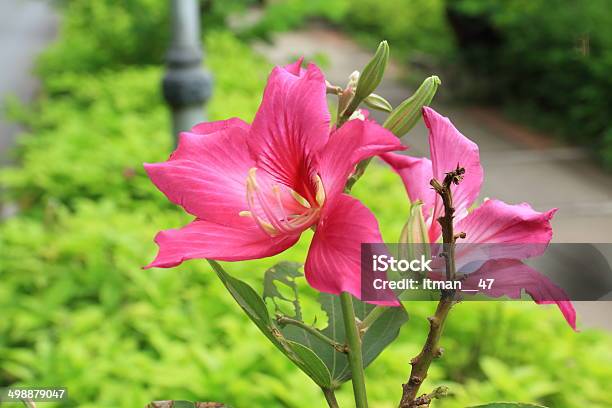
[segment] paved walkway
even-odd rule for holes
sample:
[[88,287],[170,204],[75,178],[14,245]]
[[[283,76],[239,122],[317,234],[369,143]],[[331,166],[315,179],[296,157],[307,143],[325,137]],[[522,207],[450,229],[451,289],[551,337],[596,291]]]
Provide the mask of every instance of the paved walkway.
[[[0,0],[0,106],[3,106],[4,99],[8,96],[13,95],[26,102],[32,100],[36,93],[37,87],[37,80],[30,74],[36,55],[54,38],[58,19],[49,2],[38,0]],[[8,162],[8,151],[13,144],[19,130],[17,126],[9,122],[4,118],[4,114],[0,112],[0,165]]]
[[[481,197],[495,197],[510,203],[530,202],[537,210],[543,211],[557,206],[559,210],[553,221],[554,242],[584,242],[599,243],[612,242],[612,175],[607,174],[593,164],[591,159],[579,148],[563,146],[549,138],[507,121],[494,112],[481,109],[434,105],[438,111],[449,117],[460,130],[479,145],[485,174],[485,181]],[[364,66],[371,56],[371,50],[364,50],[347,37],[324,27],[314,26],[308,29],[276,35],[272,44],[256,43],[255,48],[276,64],[284,64],[297,55],[313,56],[323,53],[330,63],[324,68],[328,81],[343,86],[351,72]],[[581,321],[587,326],[597,326],[612,329],[612,302],[579,302],[578,306]],[[400,80],[400,69],[392,64],[384,81],[377,92],[384,96],[395,106],[412,93]],[[405,141],[411,147],[410,154],[419,155],[428,155],[427,134],[424,126],[420,124],[407,137]],[[612,264],[612,254],[608,254],[608,261]]]

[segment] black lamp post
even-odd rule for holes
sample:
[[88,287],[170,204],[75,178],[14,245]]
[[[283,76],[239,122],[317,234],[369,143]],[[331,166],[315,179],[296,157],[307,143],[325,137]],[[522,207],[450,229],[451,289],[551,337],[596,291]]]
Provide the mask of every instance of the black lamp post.
[[212,79],[210,74],[201,68],[203,53],[200,37],[200,22],[198,6],[198,0],[171,0],[171,23],[172,37],[171,44],[166,56],[167,70],[162,82],[163,94],[172,112],[172,127],[173,137],[177,137],[179,132],[190,129],[193,125],[205,119],[204,105],[211,95],[212,87]]

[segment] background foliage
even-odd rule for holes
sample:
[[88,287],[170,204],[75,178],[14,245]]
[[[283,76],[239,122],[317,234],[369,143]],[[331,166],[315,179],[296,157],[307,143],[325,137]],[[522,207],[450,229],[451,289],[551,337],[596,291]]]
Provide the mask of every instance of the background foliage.
[[552,132],[570,143],[585,145],[608,168],[612,169],[612,129],[608,121],[612,114],[612,80],[609,74],[612,70],[612,17],[609,0],[572,1],[564,0],[366,0],[349,1],[344,0],[312,1],[288,0],[270,2],[262,19],[248,34],[265,36],[271,32],[295,27],[308,18],[323,18],[350,32],[370,45],[377,44],[380,39],[387,39],[393,46],[393,57],[420,68],[441,70],[449,80],[444,87],[455,86],[456,96],[475,102],[500,105],[515,119]]
[[[305,407],[324,405],[318,389],[276,350],[243,315],[204,261],[193,261],[172,270],[141,270],[156,252],[152,239],[157,230],[180,225],[188,221],[181,211],[171,206],[145,177],[141,163],[165,160],[171,148],[168,118],[159,94],[161,67],[152,64],[159,60],[161,49],[151,45],[151,28],[166,20],[159,2],[144,0],[125,2],[72,0],[65,10],[64,28],[57,44],[45,54],[38,69],[44,86],[40,100],[32,107],[11,106],[12,115],[28,126],[17,152],[22,165],[0,172],[0,182],[10,200],[17,200],[23,211],[0,225],[0,386],[53,384],[68,387],[71,399],[48,407],[135,407],[153,399],[219,400],[236,406]],[[595,331],[573,334],[555,308],[526,304],[477,303],[460,304],[450,317],[444,339],[445,357],[433,366],[426,387],[448,384],[456,394],[436,406],[454,407],[496,400],[518,400],[539,402],[556,407],[582,406],[607,407],[612,405],[608,387],[612,372],[612,337]],[[215,95],[208,108],[212,120],[236,115],[250,121],[257,107],[270,66],[231,33],[213,29],[206,34],[209,66],[215,76]],[[373,407],[395,406],[408,371],[408,360],[420,349],[432,304],[421,302],[407,305],[411,318],[398,339],[367,371]],[[383,166],[372,166],[353,191],[378,215],[385,239],[395,240],[408,211],[403,189],[396,176]],[[264,270],[282,257],[227,265],[228,270],[261,290]],[[311,236],[306,235],[283,259],[302,261]],[[318,312],[313,292],[301,281],[306,311],[312,317]],[[344,387],[339,396],[341,404],[351,405],[350,387]],[[131,52],[119,47],[101,51],[102,46],[120,40]],[[138,6],[138,14],[128,8]]]

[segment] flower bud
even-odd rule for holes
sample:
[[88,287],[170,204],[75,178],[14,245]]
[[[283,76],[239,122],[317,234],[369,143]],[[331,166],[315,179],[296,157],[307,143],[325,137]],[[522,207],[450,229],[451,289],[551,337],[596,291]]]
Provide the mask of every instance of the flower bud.
[[349,120],[353,120],[356,119],[364,121],[366,118],[365,114],[363,113],[361,109],[358,109],[354,111],[349,118]]
[[360,75],[359,71],[355,70],[349,77],[349,80],[347,86],[353,89],[355,89],[359,80]]
[[355,98],[357,101],[361,101],[370,95],[380,83],[384,74],[389,58],[389,47],[387,41],[382,41],[379,45],[375,55],[365,67],[359,77],[355,94]]
[[437,76],[431,76],[424,80],[422,84],[412,96],[404,101],[393,110],[387,118],[383,125],[387,129],[399,137],[403,136],[414,127],[421,115],[422,107],[430,104],[441,82]]
[[366,97],[363,102],[370,108],[386,112],[391,112],[393,109],[390,103],[385,99],[381,96],[373,93]]
[[400,246],[405,249],[400,251],[400,255],[406,259],[414,259],[421,255],[430,256],[430,250],[429,246],[428,231],[423,215],[422,210],[423,203],[421,201],[417,201],[411,204],[409,217],[400,234],[399,241],[400,244],[408,244]]

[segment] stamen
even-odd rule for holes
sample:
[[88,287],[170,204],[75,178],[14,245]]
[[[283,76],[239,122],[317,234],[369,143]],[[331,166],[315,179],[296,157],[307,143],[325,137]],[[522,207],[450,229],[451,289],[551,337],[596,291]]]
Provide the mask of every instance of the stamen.
[[277,220],[276,216],[271,209],[269,204],[266,198],[260,190],[256,188],[255,192],[260,204],[261,208],[268,219],[269,223],[275,228],[283,232],[290,232],[290,230],[285,226]]
[[271,236],[276,236],[280,232],[269,223],[264,221],[259,217],[256,217],[259,225]]
[[324,202],[325,202],[326,196],[323,184],[321,179],[318,173],[315,177],[316,196],[315,197],[316,201],[319,206],[323,206]]
[[290,191],[291,196],[301,205],[307,208],[311,208],[311,206],[307,199],[306,199],[298,193],[292,189]]
[[[239,212],[239,216],[252,218],[263,231],[271,236],[275,236],[281,233],[293,233],[297,230],[300,230],[314,223],[319,215],[320,211],[319,207],[313,208],[310,202],[293,190],[289,189],[291,196],[301,205],[305,208],[308,208],[306,212],[299,214],[290,214],[284,206],[281,188],[278,184],[271,186],[271,191],[272,195],[262,192],[256,178],[256,168],[250,168],[246,181],[246,191],[249,210]],[[316,201],[320,207],[325,201],[325,193],[322,182],[318,174],[315,179],[316,189]],[[262,217],[258,216],[257,213],[263,211]]]
[[289,222],[290,226],[294,229],[300,229],[304,227],[313,223],[318,216],[320,210],[318,208],[312,209],[306,214],[297,217]]
[[[253,192],[259,199],[259,187],[256,180],[256,168],[251,168],[247,177],[246,182],[247,198],[247,202],[249,206],[250,211],[241,211],[238,215],[244,216],[247,212],[254,219],[259,227],[270,236],[274,236],[278,235],[279,231],[270,223],[265,221],[258,216],[253,216],[255,207]],[[263,202],[261,207],[264,208]]]
[[278,205],[281,210],[283,220],[287,220],[287,213],[282,202],[282,198],[280,193],[280,189],[279,185],[273,185],[272,187],[272,191],[276,199],[276,201]]
[[273,186],[272,187],[272,191],[276,199],[277,204],[279,207],[281,211],[282,216],[281,220],[284,224],[285,226],[289,226],[288,217],[287,211],[286,210],[283,204],[279,185],[275,185]]

